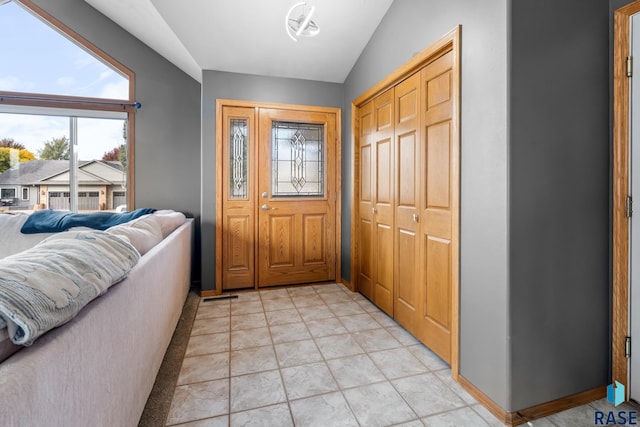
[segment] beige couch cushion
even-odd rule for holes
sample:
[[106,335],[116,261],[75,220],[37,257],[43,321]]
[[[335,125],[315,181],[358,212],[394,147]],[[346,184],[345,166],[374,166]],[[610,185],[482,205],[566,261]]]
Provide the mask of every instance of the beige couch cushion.
[[4,329],[0,329],[0,363],[6,359],[13,354],[19,350],[23,348],[23,346],[19,345],[13,343],[9,337],[7,328],[2,328]]
[[157,210],[153,215],[159,222],[162,232],[163,238],[165,238],[172,232],[186,221],[186,217],[183,213],[171,210]]
[[142,256],[148,251],[163,240],[162,230],[159,221],[152,215],[146,215],[129,222],[112,227],[106,230],[109,233],[121,236],[126,237],[129,241],[138,251]]
[[32,247],[46,238],[53,235],[53,233],[22,234],[20,231],[24,222],[28,219],[28,214],[10,214],[4,213],[0,215],[0,259],[23,251]]

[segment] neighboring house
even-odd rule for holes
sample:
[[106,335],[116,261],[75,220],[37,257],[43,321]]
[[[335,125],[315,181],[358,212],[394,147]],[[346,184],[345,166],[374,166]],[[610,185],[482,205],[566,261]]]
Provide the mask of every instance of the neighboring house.
[[[19,210],[48,209],[69,209],[70,205],[69,194],[69,160],[34,160],[20,163],[0,175],[0,204],[6,208]],[[78,209],[87,211],[100,210],[111,210],[120,205],[126,204],[126,176],[120,163],[113,161],[92,160],[79,162],[78,184]]]

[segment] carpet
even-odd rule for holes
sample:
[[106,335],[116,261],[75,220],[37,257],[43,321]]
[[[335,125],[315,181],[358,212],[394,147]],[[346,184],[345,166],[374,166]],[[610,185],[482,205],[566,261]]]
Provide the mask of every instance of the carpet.
[[182,313],[164,357],[153,387],[139,422],[138,427],[157,427],[165,425],[173,396],[193,325],[200,299],[197,291],[191,290],[187,296]]

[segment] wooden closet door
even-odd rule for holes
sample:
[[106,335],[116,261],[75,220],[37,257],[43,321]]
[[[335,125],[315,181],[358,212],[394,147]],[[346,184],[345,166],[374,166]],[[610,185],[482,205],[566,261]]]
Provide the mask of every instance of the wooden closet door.
[[357,286],[359,291],[368,298],[373,301],[374,266],[373,227],[374,187],[373,189],[374,156],[373,135],[374,131],[373,100],[359,108],[360,131],[359,162],[359,190],[358,233],[358,269]]
[[395,161],[397,174],[395,181],[396,201],[395,205],[394,260],[395,297],[394,318],[409,331],[415,333],[418,316],[420,264],[419,259],[420,241],[419,237],[420,215],[419,211],[421,174],[420,149],[420,121],[421,117],[420,104],[420,74],[419,72],[395,86]]
[[421,157],[423,164],[421,181],[421,200],[420,253],[423,270],[421,277],[420,296],[420,314],[417,337],[449,364],[451,360],[452,291],[453,245],[452,232],[454,225],[453,220],[457,211],[457,149],[455,142],[453,125],[455,98],[453,82],[453,52],[450,51],[428,65],[421,71],[423,107],[421,117],[424,142],[422,148]]
[[376,97],[373,101],[374,129],[372,137],[372,147],[373,179],[372,186],[374,194],[374,202],[372,208],[372,215],[373,233],[372,237],[374,278],[373,285],[373,302],[389,315],[393,316],[394,294],[394,238],[393,234],[394,208],[394,91],[393,88]]

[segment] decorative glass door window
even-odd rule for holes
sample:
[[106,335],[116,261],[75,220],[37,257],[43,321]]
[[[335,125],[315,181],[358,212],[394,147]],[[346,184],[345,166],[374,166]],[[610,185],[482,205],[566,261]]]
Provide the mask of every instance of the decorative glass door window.
[[230,197],[233,199],[248,199],[248,154],[247,119],[231,119],[230,146]]
[[325,163],[324,125],[312,124],[280,122],[273,122],[272,129],[272,197],[324,197],[325,178],[324,173]]

